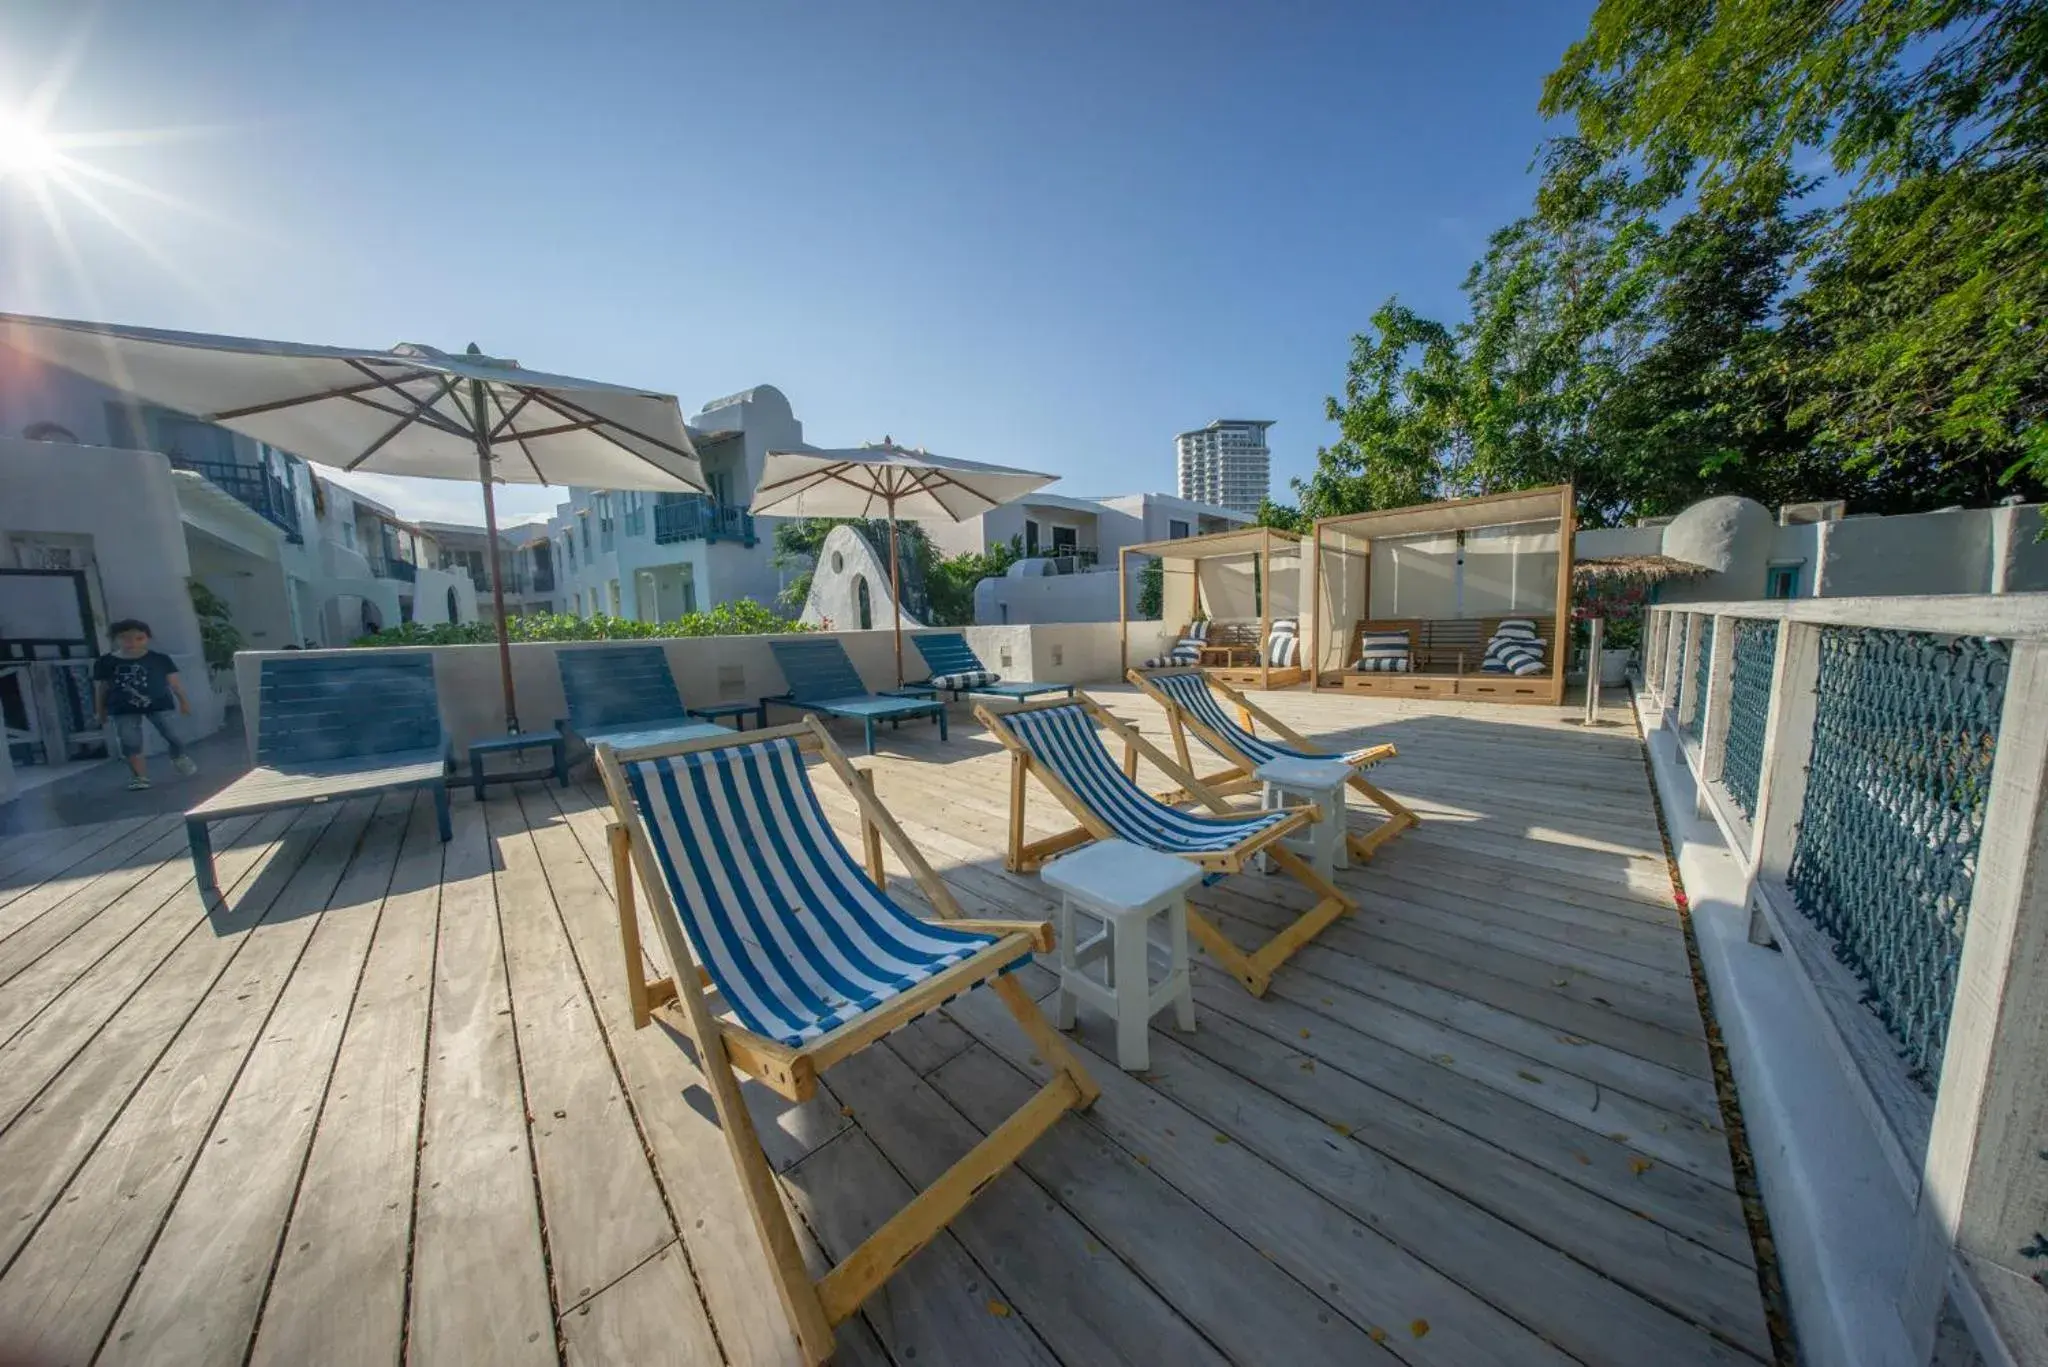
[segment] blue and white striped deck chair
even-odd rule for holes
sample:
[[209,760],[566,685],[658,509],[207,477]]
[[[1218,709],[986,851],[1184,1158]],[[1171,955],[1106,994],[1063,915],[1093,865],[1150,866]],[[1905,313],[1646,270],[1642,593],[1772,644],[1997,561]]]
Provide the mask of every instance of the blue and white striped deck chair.
[[[1191,730],[1231,766],[1201,779],[1214,792],[1231,793],[1261,786],[1253,771],[1271,759],[1341,760],[1353,770],[1348,784],[1385,813],[1387,819],[1367,835],[1347,832],[1346,842],[1353,858],[1368,859],[1377,847],[1420,822],[1418,815],[1364,777],[1364,770],[1397,754],[1393,744],[1376,744],[1337,754],[1319,749],[1257,706],[1237,690],[1198,669],[1129,670],[1127,678],[1164,709],[1181,767],[1193,771],[1186,733]],[[1255,728],[1262,725],[1268,735],[1260,736]]]
[[[1192,905],[1187,912],[1189,927],[1203,946],[1255,996],[1263,996],[1277,967],[1354,904],[1332,883],[1282,842],[1318,817],[1311,807],[1291,807],[1283,811],[1234,812],[1190,773],[1083,692],[1074,698],[1028,703],[999,715],[979,706],[975,715],[1013,755],[1008,867],[1019,872],[1036,869],[1052,856],[1094,840],[1115,838],[1191,860],[1216,879],[1243,871],[1252,856],[1263,853],[1314,895],[1316,903],[1254,952],[1238,948]],[[1081,823],[1072,830],[1026,844],[1024,810],[1029,777],[1036,777]],[[1136,761],[1141,754],[1211,810],[1200,814],[1182,811],[1149,794],[1135,779]],[[1124,743],[1126,760],[1121,768],[1097,732],[1098,725]]]
[[[809,1361],[823,1364],[834,1351],[833,1329],[1067,1110],[1085,1108],[1099,1092],[1068,1046],[1007,972],[1053,944],[1049,923],[970,920],[815,717],[794,726],[598,753],[598,764],[615,810],[611,844],[634,1024],[645,1026],[655,1010],[692,1040],[793,1328]],[[739,1069],[795,1103],[813,1096],[819,1073],[911,1020],[982,984],[1004,1001],[1055,1074],[1029,1102],[824,1278],[813,1282],[732,1071]],[[860,810],[868,868],[856,862],[827,821],[804,761],[818,754],[847,786]],[[646,982],[634,894],[636,871],[672,966],[672,978]],[[880,862],[885,841],[909,870],[939,919],[919,919],[885,889]]]

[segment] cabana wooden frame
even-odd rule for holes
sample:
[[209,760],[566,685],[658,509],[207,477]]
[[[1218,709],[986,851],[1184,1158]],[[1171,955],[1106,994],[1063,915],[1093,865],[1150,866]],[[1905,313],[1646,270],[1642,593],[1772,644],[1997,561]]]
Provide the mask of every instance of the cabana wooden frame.
[[[1130,657],[1129,572],[1128,556],[1150,556],[1164,561],[1164,573],[1185,573],[1195,578],[1193,602],[1199,616],[1205,616],[1198,566],[1205,559],[1234,559],[1249,556],[1256,558],[1261,585],[1256,662],[1248,665],[1231,664],[1203,666],[1216,676],[1238,686],[1267,690],[1297,686],[1310,676],[1306,663],[1274,668],[1269,662],[1274,593],[1273,563],[1276,556],[1292,559],[1297,566],[1304,539],[1297,533],[1269,527],[1253,527],[1121,547],[1118,557],[1120,661],[1123,674],[1134,666]],[[1299,604],[1294,615],[1300,620]]]
[[[1312,686],[1320,691],[1402,696],[1453,697],[1492,702],[1555,705],[1563,703],[1569,636],[1575,510],[1573,486],[1564,484],[1317,520],[1309,545],[1311,591],[1303,626]],[[1375,539],[1461,532],[1533,522],[1551,522],[1556,526],[1558,567],[1554,609],[1547,621],[1540,614],[1514,613],[1440,620],[1371,618],[1371,544]],[[1480,672],[1475,652],[1465,667],[1412,669],[1408,672],[1362,672],[1351,669],[1359,630],[1378,628],[1414,631],[1454,625],[1483,644],[1492,623],[1519,616],[1535,616],[1546,647],[1546,673],[1526,676]],[[1360,612],[1342,621],[1325,620],[1329,580],[1350,558],[1364,559]],[[1324,663],[1334,646],[1345,652],[1334,668]]]

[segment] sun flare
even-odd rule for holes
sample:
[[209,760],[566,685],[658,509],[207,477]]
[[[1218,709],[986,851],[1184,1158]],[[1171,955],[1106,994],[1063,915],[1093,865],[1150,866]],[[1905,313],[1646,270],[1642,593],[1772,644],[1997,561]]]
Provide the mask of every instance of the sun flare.
[[65,159],[54,142],[38,127],[27,119],[0,111],[0,181],[14,178],[39,179],[58,169]]

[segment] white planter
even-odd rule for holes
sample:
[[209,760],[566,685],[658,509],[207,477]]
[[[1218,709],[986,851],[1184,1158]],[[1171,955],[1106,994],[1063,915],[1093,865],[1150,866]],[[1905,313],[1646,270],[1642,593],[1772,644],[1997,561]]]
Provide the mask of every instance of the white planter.
[[1629,649],[1603,649],[1601,653],[1600,681],[1603,687],[1619,686],[1626,681],[1626,669],[1633,652]]

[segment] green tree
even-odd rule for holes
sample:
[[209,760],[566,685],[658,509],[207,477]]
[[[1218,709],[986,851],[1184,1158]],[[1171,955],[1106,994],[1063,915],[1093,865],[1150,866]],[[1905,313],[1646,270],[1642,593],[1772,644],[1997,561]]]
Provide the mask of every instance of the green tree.
[[2036,492],[2048,476],[2048,197],[2048,9],[2037,0],[1865,0],[1834,4],[1773,0],[1706,6],[1691,0],[1601,0],[1588,30],[1546,84],[1542,112],[1576,119],[1582,134],[1616,161],[1635,160],[1688,184],[1706,209],[1751,204],[1809,148],[1824,153],[1844,193],[1838,205],[1815,216],[1795,261],[1808,279],[1789,299],[1772,364],[1794,399],[1791,424],[1861,483],[1880,507],[1895,510],[1989,497],[2012,476]]
[[1013,537],[1009,543],[992,546],[985,552],[970,552],[938,560],[932,566],[927,582],[931,624],[951,626],[974,624],[974,588],[983,578],[1003,576],[1023,555],[1022,535]]
[[1266,497],[1261,502],[1255,518],[1255,525],[1296,532],[1306,532],[1311,524],[1297,506],[1278,504]]

